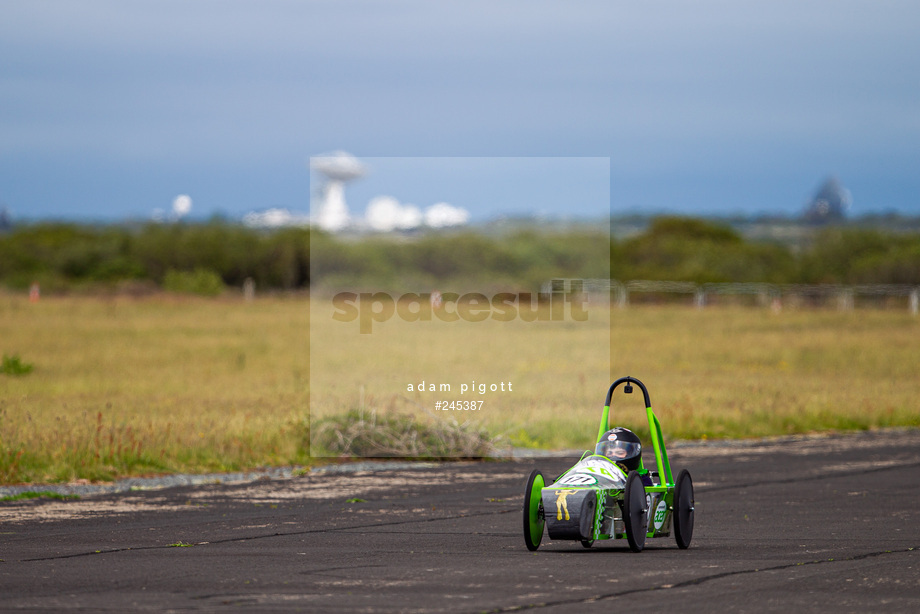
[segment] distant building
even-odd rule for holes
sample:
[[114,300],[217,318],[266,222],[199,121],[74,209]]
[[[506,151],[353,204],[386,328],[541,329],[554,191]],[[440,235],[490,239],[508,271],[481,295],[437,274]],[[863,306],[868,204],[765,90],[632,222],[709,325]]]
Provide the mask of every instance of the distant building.
[[852,197],[850,191],[842,185],[838,179],[832,176],[824,182],[807,206],[803,216],[806,222],[814,224],[821,224],[844,221],[846,212],[852,202]]
[[11,230],[13,226],[12,219],[11,215],[7,207],[0,207],[0,232],[5,232]]
[[309,227],[309,216],[295,213],[283,208],[271,208],[261,211],[256,211],[248,213],[241,218],[245,226],[257,228]]

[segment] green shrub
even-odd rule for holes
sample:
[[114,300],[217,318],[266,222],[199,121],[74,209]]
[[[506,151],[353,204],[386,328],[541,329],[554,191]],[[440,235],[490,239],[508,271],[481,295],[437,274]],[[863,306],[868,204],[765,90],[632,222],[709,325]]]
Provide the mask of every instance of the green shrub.
[[22,362],[18,355],[11,355],[13,356],[4,355],[0,367],[0,373],[10,375],[19,376],[28,374],[34,369],[34,365]]

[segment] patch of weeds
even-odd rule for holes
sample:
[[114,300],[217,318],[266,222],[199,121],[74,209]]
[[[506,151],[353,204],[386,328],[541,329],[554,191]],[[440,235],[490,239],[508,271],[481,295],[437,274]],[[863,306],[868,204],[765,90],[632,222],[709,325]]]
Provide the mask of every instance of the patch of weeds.
[[11,356],[4,354],[0,366],[0,373],[15,376],[22,376],[32,372],[34,368],[33,364],[23,362],[18,355],[13,355]]
[[342,415],[330,417],[319,421],[315,427],[317,444],[330,452],[343,455],[363,457],[464,458],[488,457],[496,452],[493,440],[487,432],[468,423],[462,423],[452,419],[447,420],[431,418],[425,423],[413,416],[397,413],[378,414],[376,410],[353,409]]
[[507,436],[510,443],[513,447],[530,448],[538,448],[542,447],[544,443],[529,433],[525,429],[521,428]]
[[15,495],[11,495],[0,498],[0,501],[4,502],[44,498],[62,500],[73,500],[80,499],[79,495],[72,494],[70,495],[62,494],[50,491],[27,491]]
[[354,498],[350,498],[345,501],[347,503],[363,503],[368,502],[364,499],[356,497],[355,497]]
[[194,546],[194,544],[193,544],[180,541],[170,544],[168,544],[168,547],[177,547],[181,548],[190,547]]

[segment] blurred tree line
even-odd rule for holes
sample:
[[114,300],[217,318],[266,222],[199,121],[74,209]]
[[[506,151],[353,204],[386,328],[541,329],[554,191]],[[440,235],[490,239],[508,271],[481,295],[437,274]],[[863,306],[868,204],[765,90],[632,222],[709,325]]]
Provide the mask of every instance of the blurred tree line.
[[316,232],[313,237],[312,264],[315,285],[319,287],[350,287],[385,290],[404,290],[410,288],[428,288],[449,285],[453,291],[501,289],[536,290],[548,279],[560,277],[605,278],[608,272],[609,236],[596,231],[542,232],[529,230],[491,235],[473,232],[424,234],[409,240],[386,237],[373,237],[358,241],[343,240]]
[[149,224],[138,227],[116,226],[93,226],[53,223],[22,226],[0,237],[0,283],[13,288],[27,288],[34,280],[52,291],[80,287],[102,287],[134,282],[153,284],[170,289],[194,291],[214,295],[215,285],[241,286],[246,278],[252,278],[260,288],[300,289],[309,283],[309,231],[305,229],[287,229],[265,232],[223,222],[211,222],[204,224]]
[[779,243],[746,240],[730,227],[694,218],[663,217],[654,219],[643,233],[622,241],[610,241],[605,228],[561,231],[521,230],[494,234],[470,231],[399,236],[337,237],[303,228],[263,230],[217,221],[199,224],[150,224],[134,227],[46,223],[22,226],[0,235],[0,285],[23,290],[36,280],[47,290],[108,287],[131,284],[216,295],[226,286],[240,286],[250,277],[260,289],[305,289],[312,281],[319,286],[351,285],[378,289],[441,286],[459,290],[464,286],[531,289],[554,277],[603,278],[608,274],[618,280],[640,279],[709,282],[834,283],[885,283],[920,284],[920,234],[905,234],[841,227],[818,230],[807,247],[797,250]]
[[750,282],[828,284],[920,284],[920,234],[887,232],[870,229],[835,227],[816,229],[809,245],[799,249],[777,242],[747,241],[730,227],[694,218],[662,217],[654,220],[644,233],[611,246],[611,277],[619,280],[642,279],[705,282]]

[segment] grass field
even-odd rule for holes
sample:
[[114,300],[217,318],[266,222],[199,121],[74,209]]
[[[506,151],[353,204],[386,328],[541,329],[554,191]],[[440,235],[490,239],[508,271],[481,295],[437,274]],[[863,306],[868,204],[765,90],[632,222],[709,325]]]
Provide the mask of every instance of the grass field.
[[[625,370],[643,374],[653,385],[653,404],[667,431],[678,438],[724,437],[754,437],[829,430],[856,430],[894,426],[920,426],[920,379],[920,319],[902,311],[772,311],[746,308],[701,310],[644,308],[626,311],[616,317],[612,326],[614,371]],[[618,353],[618,340],[624,341]]]
[[[482,395],[483,407],[473,418],[488,431],[518,445],[583,448],[590,445],[610,376],[632,375],[646,382],[668,438],[749,437],[816,431],[920,425],[920,319],[900,311],[769,311],[752,308],[641,307],[612,311],[609,325],[543,327],[521,324],[433,330],[418,325],[399,328],[393,337],[382,327],[371,336],[379,351],[367,352],[367,336],[352,335],[355,345],[325,337],[325,327],[314,327],[312,355],[314,418],[356,408],[384,411],[422,411],[431,419],[449,419],[443,412],[431,418],[432,398],[407,392],[405,385],[423,380],[453,383],[515,381],[514,393]],[[0,374],[0,482],[92,480],[171,471],[215,471],[309,462],[310,319],[308,302],[302,298],[262,298],[250,303],[234,299],[152,298],[44,298],[34,305],[19,295],[0,295],[0,353],[35,368],[20,375]],[[641,397],[616,396],[614,420],[632,427],[642,423]],[[451,351],[448,371],[438,371],[418,348],[432,339]]]
[[88,479],[95,480],[133,474],[181,471],[217,471],[305,461],[306,457],[308,381],[308,314],[305,300],[277,299],[254,301],[161,297],[138,300],[127,298],[44,298],[34,305],[19,296],[0,296],[0,353],[19,356],[22,362],[34,365],[32,372],[22,376],[0,375],[0,482]]

